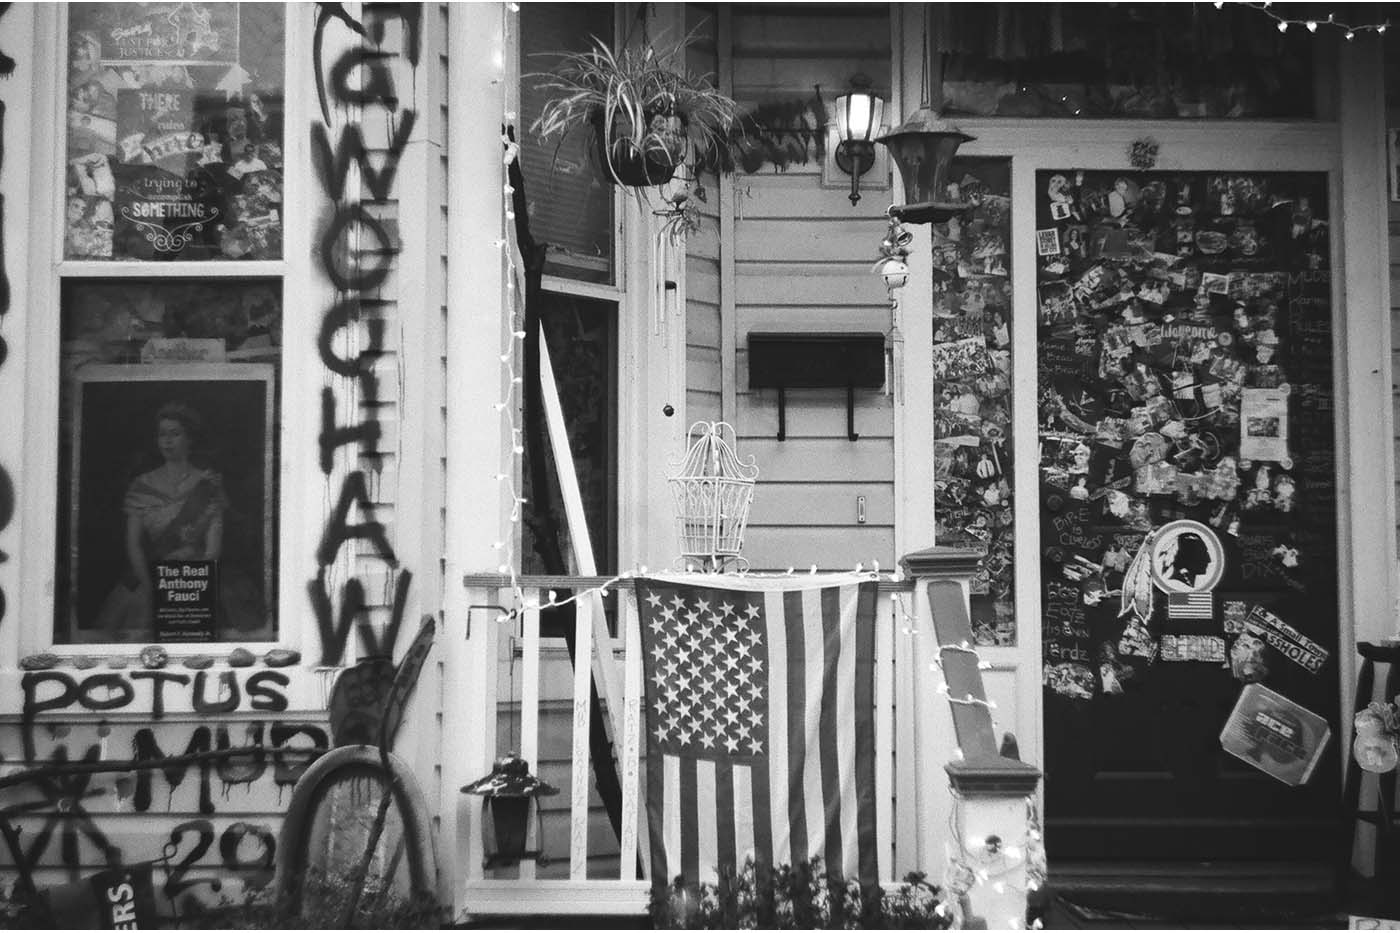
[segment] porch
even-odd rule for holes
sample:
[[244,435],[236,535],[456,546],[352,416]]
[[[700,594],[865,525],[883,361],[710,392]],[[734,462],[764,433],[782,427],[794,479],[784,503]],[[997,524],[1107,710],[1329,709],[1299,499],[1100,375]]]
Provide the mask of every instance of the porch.
[[[644,915],[652,888],[647,841],[645,702],[641,636],[635,577],[469,575],[464,580],[472,616],[465,638],[449,641],[442,663],[473,671],[461,693],[443,702],[443,748],[462,751],[442,757],[442,839],[456,847],[452,894],[457,916]],[[1000,753],[994,731],[995,703],[987,700],[979,660],[972,646],[967,596],[978,552],[936,547],[905,558],[903,573],[866,575],[879,582],[874,624],[875,830],[880,885],[889,891],[912,871],[943,885],[947,867],[966,868],[967,885],[953,884],[950,907],[1003,928],[1025,925],[1026,895],[1040,884],[1039,836],[1033,803],[1040,772]],[[485,867],[496,841],[484,826],[481,798],[461,794],[458,788],[489,771],[495,757],[517,750],[538,777],[562,789],[558,797],[542,798],[538,828],[532,825],[525,849],[538,855],[511,865]],[[601,756],[593,720],[600,715],[606,742]],[[721,586],[713,576],[686,575],[687,582]],[[611,815],[604,800],[615,777],[617,784]],[[567,635],[556,620],[573,607]]]

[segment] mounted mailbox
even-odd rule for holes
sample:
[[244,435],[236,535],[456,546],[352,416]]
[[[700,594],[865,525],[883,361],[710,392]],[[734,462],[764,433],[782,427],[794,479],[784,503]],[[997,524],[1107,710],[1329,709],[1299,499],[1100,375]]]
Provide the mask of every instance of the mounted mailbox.
[[776,388],[778,392],[778,441],[786,440],[785,402],[787,389],[842,388],[847,389],[847,412],[848,438],[855,441],[859,436],[854,429],[854,390],[858,388],[883,388],[885,380],[885,335],[877,333],[749,333],[748,341],[749,388],[754,389]]

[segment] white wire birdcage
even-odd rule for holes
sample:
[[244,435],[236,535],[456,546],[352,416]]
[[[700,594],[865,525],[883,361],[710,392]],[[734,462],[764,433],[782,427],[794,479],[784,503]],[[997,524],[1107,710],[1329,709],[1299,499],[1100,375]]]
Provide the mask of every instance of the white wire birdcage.
[[682,557],[700,560],[710,569],[721,569],[726,560],[742,561],[740,555],[758,468],[751,458],[746,464],[737,457],[731,443],[723,437],[726,428],[731,439],[737,440],[734,430],[728,423],[699,421],[691,425],[687,435],[688,449],[678,471],[668,478],[675,504]]

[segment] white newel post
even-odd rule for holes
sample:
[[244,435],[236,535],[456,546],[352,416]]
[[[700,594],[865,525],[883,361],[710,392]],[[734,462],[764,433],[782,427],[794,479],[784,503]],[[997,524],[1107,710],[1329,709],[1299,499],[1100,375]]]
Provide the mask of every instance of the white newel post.
[[[918,867],[936,879],[941,868],[946,892],[960,893],[963,927],[1003,929],[1024,926],[1028,893],[1034,883],[1028,870],[1041,847],[1032,802],[1041,775],[1037,768],[999,754],[971,631],[968,587],[982,552],[965,548],[934,547],[905,556],[900,563],[916,583],[917,620],[907,660],[913,666],[913,706],[923,727],[915,730],[914,794],[918,832]],[[936,773],[941,764],[946,776]]]

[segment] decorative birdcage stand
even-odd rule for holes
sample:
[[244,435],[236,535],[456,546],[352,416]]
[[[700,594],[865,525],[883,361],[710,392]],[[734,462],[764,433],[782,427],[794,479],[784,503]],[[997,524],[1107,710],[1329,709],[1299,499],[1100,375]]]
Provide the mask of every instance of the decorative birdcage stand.
[[733,427],[726,422],[699,422],[693,424],[687,433],[688,449],[678,471],[668,478],[675,502],[682,563],[689,567],[699,564],[707,571],[720,571],[729,560],[747,567],[747,562],[740,555],[755,482],[759,471],[751,458],[747,463],[740,460],[724,436],[726,429],[731,440],[737,440]]

